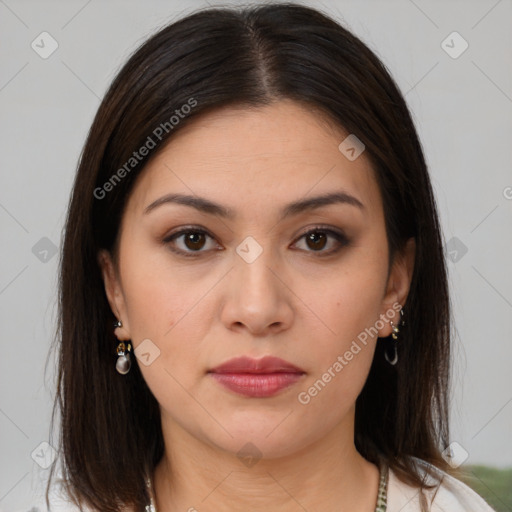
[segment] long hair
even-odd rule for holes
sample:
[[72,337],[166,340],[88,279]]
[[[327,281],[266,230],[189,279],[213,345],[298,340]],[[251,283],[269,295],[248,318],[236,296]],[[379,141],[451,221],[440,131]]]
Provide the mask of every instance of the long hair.
[[[395,367],[384,363],[382,343],[378,343],[370,374],[356,404],[355,447],[370,462],[386,461],[402,481],[422,487],[422,475],[415,463],[416,456],[450,472],[441,452],[449,442],[448,405],[450,357],[450,314],[446,267],[437,210],[422,148],[404,98],[384,65],[364,43],[334,20],[315,9],[288,3],[234,8],[211,8],[195,12],[161,29],[140,46],[117,74],[96,114],[81,155],[69,205],[60,264],[58,336],[54,343],[58,351],[57,391],[52,422],[60,412],[59,444],[62,457],[63,477],[68,494],[76,503],[107,512],[129,506],[142,511],[146,498],[143,472],[154,469],[164,452],[158,403],[148,388],[136,363],[129,374],[122,377],[115,372],[114,318],[107,300],[97,257],[101,248],[114,252],[124,207],[138,175],[160,148],[193,119],[209,111],[232,105],[259,107],[287,98],[314,108],[349,133],[355,134],[364,144],[376,176],[383,202],[389,251],[391,259],[410,236],[416,239],[414,270],[405,309],[407,314],[399,345],[399,362]],[[155,146],[144,157],[138,149],[151,143]]]

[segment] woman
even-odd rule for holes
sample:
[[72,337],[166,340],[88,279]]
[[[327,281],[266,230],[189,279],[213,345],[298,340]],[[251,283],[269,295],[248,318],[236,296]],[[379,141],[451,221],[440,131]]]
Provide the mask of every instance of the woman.
[[142,45],[120,71],[101,104],[83,150],[68,213],[60,278],[60,353],[57,403],[61,416],[61,446],[64,486],[72,501],[93,511],[296,510],[491,510],[485,501],[461,482],[442,453],[449,444],[447,397],[450,349],[449,298],[438,216],[422,149],[405,102],[385,67],[359,39],[318,11],[291,3],[238,9],[206,9],[167,26]]

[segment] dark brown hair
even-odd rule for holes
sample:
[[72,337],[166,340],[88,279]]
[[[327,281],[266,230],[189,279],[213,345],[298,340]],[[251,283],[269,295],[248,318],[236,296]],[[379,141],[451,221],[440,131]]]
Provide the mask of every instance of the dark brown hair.
[[[115,370],[117,340],[113,334],[114,317],[107,301],[97,257],[101,248],[114,252],[123,210],[136,179],[151,157],[178,131],[199,115],[229,105],[259,107],[286,98],[315,108],[333,122],[358,137],[365,145],[382,195],[390,260],[411,236],[416,240],[415,264],[399,346],[399,362],[395,367],[384,362],[383,343],[378,343],[369,377],[356,403],[355,438],[356,448],[368,461],[388,463],[402,481],[422,486],[422,474],[414,460],[418,457],[450,472],[441,452],[449,442],[448,407],[450,356],[450,316],[446,269],[437,211],[423,153],[411,116],[400,91],[382,63],[368,47],[334,20],[314,9],[289,3],[232,8],[214,8],[198,11],[162,29],[139,47],[119,72],[102,101],[83,148],[69,206],[61,260],[58,337],[58,382],[54,412],[61,412],[60,440],[63,476],[68,493],[77,502],[105,512],[128,506],[141,511],[146,501],[144,471],[154,469],[164,451],[158,403],[149,390],[135,362],[129,374],[121,377]],[[158,147],[126,167],[134,152],[146,144],[150,136]],[[169,120],[178,110],[188,112],[175,123]],[[194,108],[179,110],[187,104]]]

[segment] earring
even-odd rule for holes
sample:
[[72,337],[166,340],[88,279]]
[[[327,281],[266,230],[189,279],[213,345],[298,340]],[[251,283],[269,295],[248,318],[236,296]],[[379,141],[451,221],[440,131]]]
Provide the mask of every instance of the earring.
[[398,361],[398,354],[397,349],[398,339],[398,335],[400,331],[399,326],[405,325],[403,318],[404,313],[402,308],[400,311],[400,320],[397,326],[391,320],[390,323],[392,327],[391,339],[391,355],[389,354],[388,349],[390,347],[385,347],[384,351],[385,359],[389,364],[394,366]]
[[[116,363],[116,369],[119,373],[123,375],[127,374],[130,370],[131,366],[131,360],[130,355],[131,349],[131,345],[129,342],[126,346],[124,342],[120,342],[117,347],[116,352],[118,356]],[[113,324],[115,328],[122,327],[121,321],[117,321]]]

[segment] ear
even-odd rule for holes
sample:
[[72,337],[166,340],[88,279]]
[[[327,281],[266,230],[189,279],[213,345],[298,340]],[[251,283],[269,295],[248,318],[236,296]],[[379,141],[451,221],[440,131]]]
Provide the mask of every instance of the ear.
[[111,309],[116,318],[121,321],[123,327],[116,327],[114,333],[119,340],[131,340],[125,302],[119,278],[112,256],[108,251],[103,249],[98,254],[98,263],[101,270],[105,288],[106,295]]
[[[396,326],[400,321],[400,310],[405,305],[409,291],[413,273],[416,250],[415,238],[409,238],[405,244],[402,250],[396,253],[388,280],[385,294],[383,298],[381,314],[381,318],[386,318],[392,321]],[[392,331],[392,327],[389,322],[385,322],[385,326],[379,330],[378,337],[386,337],[390,335]],[[394,312],[391,317],[389,311]]]

